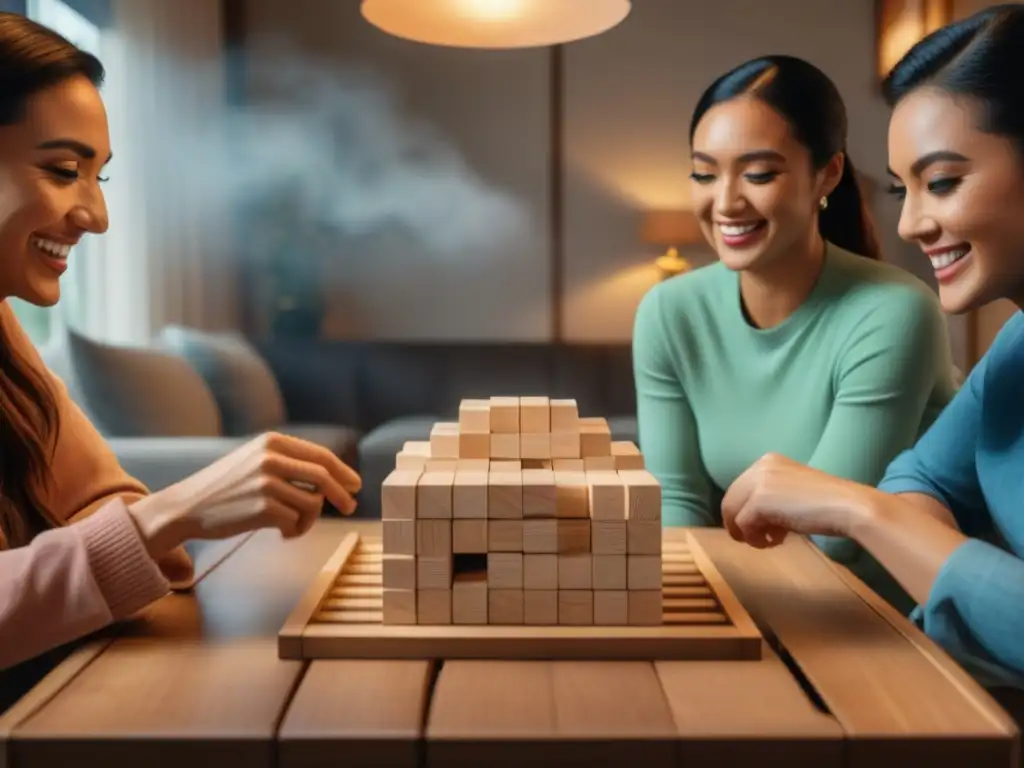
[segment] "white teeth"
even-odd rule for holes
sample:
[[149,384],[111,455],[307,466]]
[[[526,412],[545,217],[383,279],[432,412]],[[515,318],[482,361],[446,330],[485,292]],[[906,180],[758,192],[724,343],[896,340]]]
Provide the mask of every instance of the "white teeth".
[[756,224],[740,225],[730,225],[720,224],[719,226],[722,232],[727,236],[742,236],[756,229],[760,225]]
[[968,248],[948,252],[940,255],[930,257],[934,269],[938,270],[946,268],[966,256],[970,249]]
[[59,258],[67,258],[72,246],[58,243],[37,237],[33,241],[34,245],[38,248],[50,254]]

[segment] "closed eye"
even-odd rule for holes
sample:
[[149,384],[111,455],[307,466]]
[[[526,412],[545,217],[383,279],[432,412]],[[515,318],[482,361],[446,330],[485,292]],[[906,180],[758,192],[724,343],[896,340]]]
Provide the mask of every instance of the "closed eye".
[[713,181],[714,177],[712,174],[703,174],[696,172],[692,172],[690,175],[691,177],[696,183],[703,184]]
[[906,189],[904,186],[895,184],[890,184],[887,189],[887,193],[901,200],[905,198],[906,193]]
[[746,178],[754,184],[767,184],[777,177],[778,173],[774,171],[766,171],[768,172],[746,174]]

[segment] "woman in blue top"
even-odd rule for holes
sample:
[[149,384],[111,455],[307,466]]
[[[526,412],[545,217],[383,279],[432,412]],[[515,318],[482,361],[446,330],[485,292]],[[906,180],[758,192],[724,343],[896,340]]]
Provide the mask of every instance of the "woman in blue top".
[[[958,394],[915,446],[894,459],[877,489],[857,484],[773,455],[762,457],[730,486],[722,503],[723,520],[733,536],[758,548],[778,544],[788,532],[849,536],[868,550],[919,603],[914,619],[984,685],[1024,687],[1024,314],[1018,313],[1008,322]],[[1024,68],[1024,5],[993,7],[934,33],[913,47],[886,79],[886,95],[893,109],[889,132],[889,152],[894,191],[904,199],[899,229],[902,238],[918,243],[934,265],[945,311],[963,314],[1002,296],[1024,307],[1024,91],[1019,80]]]

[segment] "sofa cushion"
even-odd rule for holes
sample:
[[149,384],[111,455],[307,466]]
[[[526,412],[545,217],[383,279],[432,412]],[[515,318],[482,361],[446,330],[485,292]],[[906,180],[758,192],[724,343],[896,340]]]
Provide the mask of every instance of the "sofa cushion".
[[221,412],[224,434],[231,436],[247,435],[278,428],[286,419],[284,400],[271,369],[247,340],[238,333],[212,333],[174,325],[162,329],[158,340],[162,346],[186,359],[203,378],[213,394]]
[[98,430],[107,436],[140,437],[212,437],[221,435],[221,418],[215,399],[201,376],[184,360],[171,353],[148,348],[108,345],[68,330],[67,348],[76,388]]

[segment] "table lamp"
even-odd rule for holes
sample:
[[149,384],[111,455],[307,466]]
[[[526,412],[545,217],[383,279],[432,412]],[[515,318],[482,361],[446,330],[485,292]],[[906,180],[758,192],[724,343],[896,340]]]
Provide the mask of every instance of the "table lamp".
[[646,213],[640,225],[640,238],[642,242],[667,247],[666,252],[655,261],[656,265],[662,273],[663,279],[691,270],[691,264],[679,254],[678,247],[697,243],[703,240],[699,222],[690,210],[658,210]]
[[558,45],[601,34],[618,25],[627,17],[631,9],[631,0],[362,0],[361,13],[370,24],[393,36],[422,43],[453,47],[502,49]]

